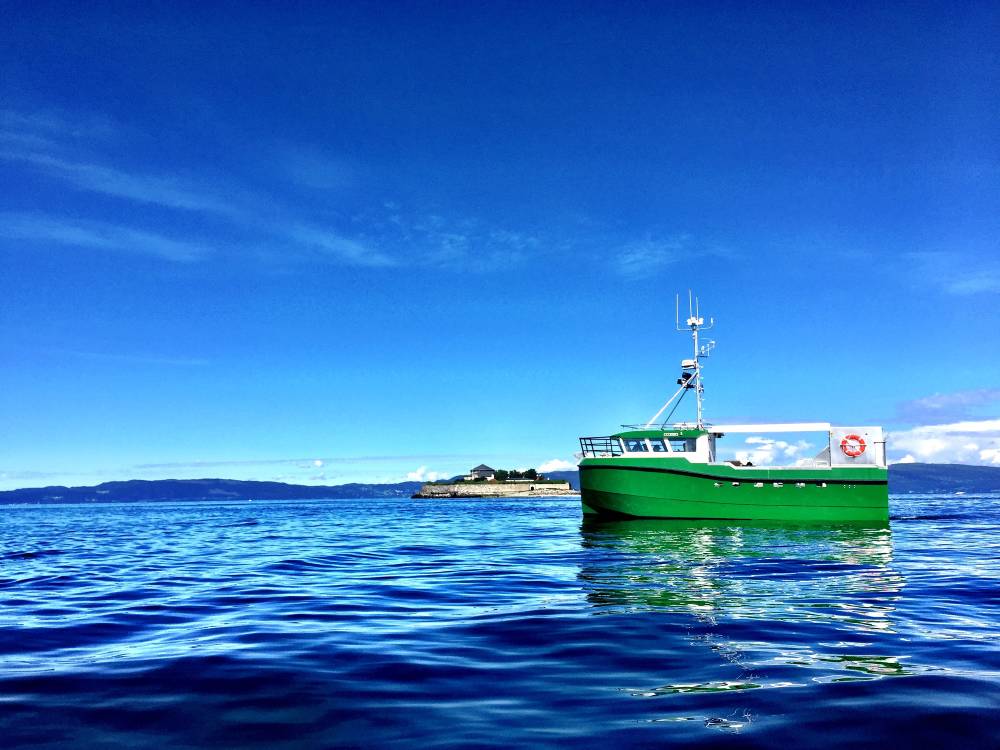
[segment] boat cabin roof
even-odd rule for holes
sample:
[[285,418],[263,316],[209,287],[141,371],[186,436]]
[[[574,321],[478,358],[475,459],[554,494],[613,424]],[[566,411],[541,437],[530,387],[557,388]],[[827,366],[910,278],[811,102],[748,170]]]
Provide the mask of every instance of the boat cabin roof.
[[664,429],[645,429],[629,430],[611,435],[612,438],[633,439],[697,438],[702,436],[708,434],[708,431],[693,428],[689,429]]

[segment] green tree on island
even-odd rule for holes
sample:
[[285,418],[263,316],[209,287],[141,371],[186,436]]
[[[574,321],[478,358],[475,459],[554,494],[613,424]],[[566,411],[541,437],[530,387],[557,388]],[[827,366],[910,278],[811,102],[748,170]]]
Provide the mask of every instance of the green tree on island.
[[495,481],[503,481],[521,479],[533,480],[544,479],[544,477],[540,477],[535,469],[529,469],[522,472],[515,469],[508,470],[500,469],[494,472]]

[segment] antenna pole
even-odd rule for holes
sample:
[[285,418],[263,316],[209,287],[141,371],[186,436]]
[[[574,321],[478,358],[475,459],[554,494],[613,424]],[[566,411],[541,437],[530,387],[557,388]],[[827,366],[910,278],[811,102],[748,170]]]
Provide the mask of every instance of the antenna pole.
[[704,428],[703,419],[703,404],[702,399],[703,393],[703,389],[699,356],[699,325],[703,322],[701,318],[697,317],[697,303],[695,306],[695,313],[689,317],[688,322],[692,329],[693,349],[693,357],[695,365],[695,374],[696,412],[697,414],[696,425],[698,429]]
[[[694,388],[696,395],[696,403],[697,425],[698,429],[704,429],[703,402],[703,385],[701,371],[700,359],[708,356],[715,342],[709,341],[703,348],[700,344],[699,333],[701,329],[708,329],[714,326],[714,320],[710,320],[706,327],[704,319],[700,317],[700,305],[698,300],[689,289],[689,316],[686,321],[686,327],[690,329],[692,335],[693,353],[693,364],[689,367],[693,370],[692,385],[682,384],[682,390],[689,387]],[[686,330],[680,326],[679,315],[679,295],[675,296],[675,326],[678,331]]]

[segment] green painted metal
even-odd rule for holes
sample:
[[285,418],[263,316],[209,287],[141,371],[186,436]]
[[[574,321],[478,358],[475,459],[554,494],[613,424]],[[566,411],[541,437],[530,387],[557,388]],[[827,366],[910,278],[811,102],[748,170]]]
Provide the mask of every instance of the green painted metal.
[[699,464],[680,458],[611,457],[607,458],[585,458],[580,463],[581,501],[587,514],[647,518],[768,520],[813,522],[886,522],[888,518],[887,469],[873,466],[822,468],[739,468],[726,464]]
[[613,438],[638,439],[685,438],[696,438],[708,434],[707,430],[691,429],[676,429],[666,430],[662,429],[648,429],[630,430],[617,433],[609,436]]

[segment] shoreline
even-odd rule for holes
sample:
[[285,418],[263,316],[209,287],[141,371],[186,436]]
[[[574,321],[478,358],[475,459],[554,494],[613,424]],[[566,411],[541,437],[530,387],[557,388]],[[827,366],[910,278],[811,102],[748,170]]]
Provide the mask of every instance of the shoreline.
[[526,482],[497,483],[477,482],[475,483],[450,483],[444,484],[426,483],[411,497],[420,499],[439,498],[485,498],[571,496],[580,494],[578,490],[574,490],[568,482],[540,482],[536,483]]

